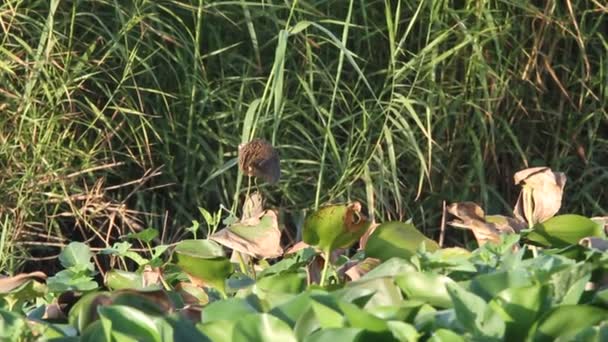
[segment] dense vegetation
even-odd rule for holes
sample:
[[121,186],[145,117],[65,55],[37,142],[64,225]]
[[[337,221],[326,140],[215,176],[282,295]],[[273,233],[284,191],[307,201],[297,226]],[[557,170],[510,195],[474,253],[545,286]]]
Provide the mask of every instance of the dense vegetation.
[[[11,276],[0,280],[0,338],[29,340],[34,336],[116,340],[169,340],[176,331],[197,339],[236,340],[249,338],[322,340],[385,338],[408,340],[502,339],[601,339],[606,333],[605,255],[603,221],[589,217],[607,214],[608,159],[608,6],[598,0],[536,1],[302,1],[281,2],[213,1],[3,0],[0,7],[0,273]],[[256,136],[271,141],[280,155],[281,179],[272,185],[259,181],[250,199],[248,181],[238,169],[238,146]],[[528,170],[513,179],[515,172],[538,165],[552,168]],[[447,219],[466,230],[445,229]],[[552,185],[538,189],[537,175]],[[327,210],[344,214],[327,220]],[[581,215],[555,215],[560,210]]]

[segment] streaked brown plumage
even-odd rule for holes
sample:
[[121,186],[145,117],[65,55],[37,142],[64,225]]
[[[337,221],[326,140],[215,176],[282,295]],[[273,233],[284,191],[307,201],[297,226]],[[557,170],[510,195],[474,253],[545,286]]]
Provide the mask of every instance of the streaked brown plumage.
[[279,155],[270,143],[262,139],[255,139],[247,143],[239,145],[238,157],[239,167],[244,174],[248,176],[259,177],[263,178],[265,181],[272,184],[277,182],[280,177]]

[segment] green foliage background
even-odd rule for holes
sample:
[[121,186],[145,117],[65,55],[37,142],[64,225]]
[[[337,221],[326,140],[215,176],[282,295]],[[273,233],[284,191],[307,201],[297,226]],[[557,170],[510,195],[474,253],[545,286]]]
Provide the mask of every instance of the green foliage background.
[[568,174],[564,209],[591,216],[606,213],[608,170],[607,54],[608,10],[600,1],[331,1],[110,1],[4,0],[0,6],[0,268],[16,266],[24,249],[35,255],[53,254],[46,249],[36,250],[38,243],[61,246],[78,234],[103,242],[115,226],[127,231],[139,219],[142,226],[164,227],[163,239],[175,239],[178,230],[199,217],[197,208],[232,207],[244,186],[235,166],[236,145],[252,136],[265,137],[278,147],[282,160],[282,178],[278,187],[265,187],[271,204],[283,207],[297,219],[301,210],[325,203],[357,199],[368,205],[376,216],[386,220],[411,218],[431,236],[441,217],[442,201],[472,200],[481,204],[489,213],[508,212],[515,201],[512,173],[527,166],[546,165]]

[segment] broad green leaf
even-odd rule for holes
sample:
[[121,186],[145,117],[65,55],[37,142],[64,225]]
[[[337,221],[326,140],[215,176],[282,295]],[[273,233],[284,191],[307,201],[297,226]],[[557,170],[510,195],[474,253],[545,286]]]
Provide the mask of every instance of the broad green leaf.
[[294,327],[299,317],[300,317],[310,308],[312,300],[310,297],[311,293],[310,290],[302,293],[271,309],[269,313],[277,317],[286,322],[289,326]]
[[452,308],[452,301],[446,289],[446,284],[453,283],[453,280],[447,277],[432,273],[412,272],[405,275],[400,275],[395,278],[395,282],[405,294],[407,298],[415,300],[423,301],[431,305],[441,308]]
[[354,283],[367,281],[368,280],[386,277],[392,278],[398,275],[402,275],[418,271],[414,265],[410,262],[400,258],[392,258],[382,263],[360,278],[357,282],[352,282]]
[[233,341],[232,337],[236,323],[236,319],[229,320],[215,320],[205,323],[200,323],[196,325],[197,329],[207,336],[211,341],[216,342],[231,342]]
[[57,292],[74,291],[87,292],[98,288],[98,284],[89,276],[87,271],[76,272],[71,268],[57,272],[54,276],[47,279],[47,286],[50,292]]
[[504,335],[505,329],[505,323],[482,298],[472,293],[465,290],[455,283],[447,283],[447,288],[454,305],[454,310],[459,321],[465,329],[475,336],[482,337],[490,340],[499,339]]
[[559,337],[570,341],[576,334],[589,327],[594,326],[600,322],[608,320],[608,311],[600,308],[588,305],[564,305],[555,307],[548,312],[538,321],[533,334],[534,341],[553,341]]
[[473,278],[470,285],[470,288],[472,292],[486,300],[490,300],[497,294],[505,289],[509,288],[524,287],[532,284],[532,279],[525,269],[519,269],[511,271],[500,271],[479,275]]
[[88,293],[82,297],[73,305],[68,314],[68,323],[82,333],[97,317],[97,306],[101,304],[108,304],[112,302],[108,292],[101,291],[99,292]]
[[540,284],[537,284],[525,287],[508,288],[499,293],[489,304],[502,318],[505,322],[506,326],[505,335],[505,340],[510,341],[524,341],[527,335],[529,330],[538,317],[544,313],[543,309],[548,300],[549,292],[548,287]]
[[578,304],[588,282],[591,278],[593,267],[590,263],[581,263],[552,274],[550,283],[553,285],[554,291],[553,295],[556,301],[556,304]]
[[383,332],[388,330],[388,327],[385,321],[362,309],[351,303],[340,301],[338,305],[340,309],[343,313],[347,321],[349,327],[353,327],[365,329],[365,330],[375,332]]
[[427,304],[424,304],[420,309],[413,321],[418,331],[430,334],[434,331],[440,329],[447,329],[464,333],[465,329],[459,321],[454,310],[455,309],[447,309],[439,311]]
[[586,217],[572,214],[568,214],[554,217],[544,222],[536,224],[526,237],[528,240],[546,247],[565,247],[569,245],[577,244],[580,240],[586,237],[606,237],[602,225]]
[[413,321],[419,310],[425,303],[421,301],[409,300],[405,300],[396,305],[380,306],[373,307],[366,310],[376,316],[387,321],[396,321],[413,322]]
[[59,256],[59,260],[62,266],[66,268],[74,268],[77,270],[85,270],[94,271],[94,264],[90,261],[93,255],[90,250],[89,246],[81,242],[70,242],[62,251]]
[[254,297],[247,298],[230,298],[219,301],[213,302],[205,307],[203,310],[203,323],[207,323],[219,320],[233,320],[239,317],[250,314],[259,312],[259,303],[255,302]]
[[100,306],[98,310],[100,317],[100,321],[106,336],[110,335],[115,336],[123,336],[139,340],[152,342],[161,341],[161,336],[153,320],[143,312],[128,306],[119,305]]
[[22,335],[27,329],[26,322],[23,317],[15,313],[14,313],[0,309],[0,340],[5,341],[18,341]]
[[380,225],[376,228],[369,238],[365,246],[365,252],[366,256],[379,259],[384,261],[394,257],[399,257],[404,259],[408,259],[417,252],[421,244],[424,244],[426,250],[432,252],[439,249],[438,244],[425,236],[415,228],[412,224],[400,222],[388,222]]
[[428,340],[430,342],[465,342],[466,340],[462,335],[450,330],[446,329],[439,329],[433,332]]
[[142,275],[140,273],[124,271],[119,269],[113,269],[106,273],[105,280],[106,286],[113,290],[129,288],[141,288],[143,283]]
[[393,336],[397,341],[404,342],[415,342],[419,340],[420,335],[414,326],[410,324],[400,321],[389,321],[386,323]]
[[232,341],[238,342],[261,341],[270,341],[293,342],[297,341],[295,335],[291,329],[286,323],[275,317],[269,314],[255,314],[239,318],[234,327]]
[[214,242],[209,240],[184,240],[176,245],[174,254],[177,260],[177,265],[190,276],[198,280],[213,286],[221,292],[225,293],[226,280],[234,270],[233,266],[230,261],[226,256],[221,246]]
[[212,341],[209,337],[205,336],[201,331],[197,329],[193,323],[176,313],[166,316],[162,319],[156,319],[155,323],[161,337],[161,341],[166,342],[175,341],[173,342],[187,341],[208,342]]
[[389,277],[379,277],[366,280],[358,280],[360,281],[350,283],[342,289],[334,292],[336,297],[349,302],[361,302],[357,304],[368,309],[378,306],[396,305],[402,302],[403,298],[402,292],[395,283],[393,279]]
[[136,233],[130,233],[125,235],[124,238],[129,239],[138,239],[145,243],[149,243],[153,241],[158,235],[158,230],[157,230],[153,228],[148,228]]
[[303,341],[306,342],[353,342],[364,341],[363,330],[358,328],[331,328],[317,331],[306,337]]
[[313,311],[320,325],[324,329],[330,328],[345,327],[345,319],[340,309],[336,300],[328,295],[315,295],[311,296],[312,300],[311,305]]
[[309,245],[317,247],[327,254],[337,248],[345,248],[349,247],[357,241],[365,232],[369,226],[370,222],[365,218],[361,212],[361,205],[357,202],[347,205],[333,205],[322,208],[308,216],[305,221],[303,231],[303,241]]

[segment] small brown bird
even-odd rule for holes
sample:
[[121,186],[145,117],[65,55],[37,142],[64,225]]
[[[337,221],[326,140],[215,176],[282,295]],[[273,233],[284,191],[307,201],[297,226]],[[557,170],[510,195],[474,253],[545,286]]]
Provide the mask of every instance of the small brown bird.
[[238,154],[239,167],[244,174],[250,177],[260,177],[270,184],[276,183],[280,177],[280,170],[279,155],[270,143],[262,139],[255,139],[249,142],[239,145]]

